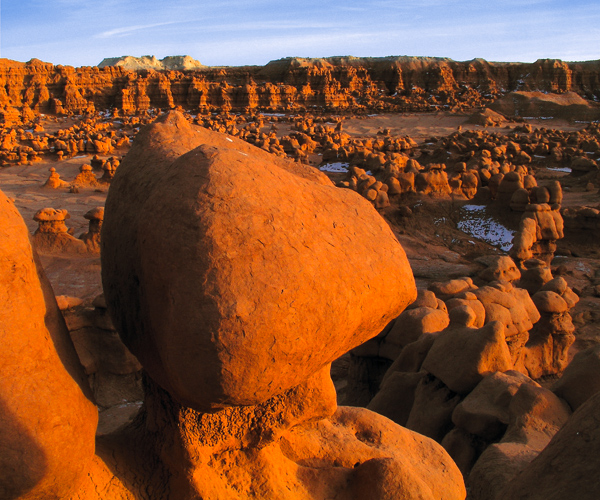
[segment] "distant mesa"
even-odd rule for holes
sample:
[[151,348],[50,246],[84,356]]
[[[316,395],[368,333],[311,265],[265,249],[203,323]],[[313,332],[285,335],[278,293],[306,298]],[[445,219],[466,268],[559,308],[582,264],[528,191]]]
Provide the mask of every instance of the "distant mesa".
[[125,56],[109,58],[105,58],[98,66],[100,68],[111,66],[119,66],[128,70],[154,70],[158,71],[165,70],[173,70],[178,71],[199,69],[205,67],[200,62],[187,55],[181,56],[168,56],[159,60],[154,56],[146,55],[141,57]]

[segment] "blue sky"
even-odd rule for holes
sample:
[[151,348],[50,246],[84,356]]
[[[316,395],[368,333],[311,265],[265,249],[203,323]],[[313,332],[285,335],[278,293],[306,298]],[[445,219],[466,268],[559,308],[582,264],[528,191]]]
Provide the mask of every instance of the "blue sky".
[[539,58],[558,58],[567,61],[600,59],[600,2],[593,0],[554,1],[550,0],[488,0],[472,1],[442,0],[316,1],[288,2],[268,0],[245,1],[237,0],[171,0],[0,0],[0,57],[23,61],[35,58],[56,64],[79,66],[98,64],[104,57],[154,55],[160,58],[170,55],[189,55],[206,65],[263,65],[272,60],[290,56],[319,57],[338,55],[371,56],[399,55],[449,57],[461,61],[479,57],[492,61],[532,62]]

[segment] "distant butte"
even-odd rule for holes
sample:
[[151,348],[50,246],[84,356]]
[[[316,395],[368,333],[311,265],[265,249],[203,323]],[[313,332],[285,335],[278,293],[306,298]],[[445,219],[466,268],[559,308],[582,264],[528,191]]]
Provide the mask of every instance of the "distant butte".
[[140,57],[126,56],[106,58],[98,65],[99,69],[109,66],[118,66],[128,70],[136,71],[139,70],[154,70],[158,71],[167,70],[173,70],[178,71],[199,69],[204,67],[200,62],[187,55],[181,56],[167,56],[160,60],[153,56],[146,55]]

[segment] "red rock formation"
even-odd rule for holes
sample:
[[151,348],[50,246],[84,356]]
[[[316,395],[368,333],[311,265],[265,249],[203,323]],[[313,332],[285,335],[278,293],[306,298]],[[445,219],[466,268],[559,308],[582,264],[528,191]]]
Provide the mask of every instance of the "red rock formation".
[[567,63],[557,60],[540,60],[533,63],[492,63],[478,59],[466,62],[437,58],[397,57],[375,58],[332,57],[324,59],[289,58],[271,62],[263,67],[204,68],[184,71],[127,70],[120,66],[80,67],[57,66],[34,59],[26,63],[0,59],[0,118],[8,123],[31,118],[31,112],[80,113],[116,108],[132,115],[151,108],[173,108],[179,106],[188,109],[282,109],[317,106],[329,108],[374,109],[397,111],[437,109],[442,106],[458,107],[480,105],[508,91],[575,92],[588,98],[600,96],[600,64],[596,61],[581,63]]
[[86,245],[89,252],[94,253],[100,253],[101,228],[102,228],[104,216],[104,207],[97,207],[90,210],[83,216],[89,220],[89,225],[88,232],[82,234],[79,237]]
[[[463,500],[466,494],[460,472],[438,444],[365,409],[337,407],[329,361],[372,335],[415,296],[415,286],[405,254],[392,233],[370,204],[354,193],[336,189],[322,173],[281,160],[243,142],[189,125],[180,114],[170,113],[142,132],[117,174],[109,196],[103,246],[103,271],[109,306],[123,339],[135,346],[146,372],[144,406],[135,421],[120,431],[99,437],[94,451],[95,410],[78,391],[76,381],[82,379],[52,292],[39,284],[26,229],[14,206],[0,192],[0,334],[2,341],[0,397],[0,446],[8,452],[0,455],[0,497],[5,498],[123,499],[340,498]],[[113,364],[112,372],[137,372],[137,362],[129,357]],[[95,316],[94,325],[106,330],[105,312]],[[86,368],[91,375],[99,359],[86,358]],[[90,343],[78,342],[81,351]]]
[[[107,198],[106,221],[115,216],[118,223],[104,225],[102,253],[107,302],[119,311],[115,326],[122,332],[140,331],[135,315],[119,313],[129,309],[130,296],[121,294],[144,276],[138,266],[147,261],[157,290],[142,306],[148,337],[130,336],[124,341],[159,383],[186,405],[202,410],[235,404],[255,404],[296,384],[299,380],[376,333],[394,316],[390,311],[401,311],[416,295],[406,256],[386,224],[366,201],[349,190],[339,190],[319,171],[280,160],[243,142],[190,125],[181,115],[173,112],[163,116],[141,133],[115,175]],[[190,270],[177,289],[182,299],[166,300],[162,290],[174,269],[150,263],[163,254]],[[207,374],[191,377],[194,388],[184,388],[185,372],[199,350],[213,355],[202,365]],[[159,317],[173,317],[172,328],[182,341],[176,345]],[[154,358],[158,352],[180,359],[166,371],[165,360]],[[238,375],[234,364],[251,358],[255,361]],[[199,283],[204,283],[204,290],[193,302],[183,298],[194,295]],[[227,260],[213,261],[213,248],[220,248]],[[182,205],[179,201],[188,192],[199,201]],[[346,251],[348,240],[361,248],[356,254]],[[376,249],[378,262],[363,259]],[[261,291],[255,297],[248,294],[250,284]],[[144,234],[145,248],[138,247],[138,234]],[[303,322],[298,321],[299,313],[313,311]],[[295,286],[289,287],[289,272],[294,273]],[[224,296],[219,290],[228,282],[229,292]],[[282,366],[273,362],[280,357],[287,360]],[[266,375],[276,370],[275,382]],[[320,326],[327,316],[328,328]],[[247,239],[251,227],[255,237]],[[290,204],[302,192],[302,199]],[[298,350],[298,338],[305,347]],[[170,310],[174,303],[181,311]],[[198,145],[209,142],[213,148]],[[115,280],[123,285],[108,285]]]

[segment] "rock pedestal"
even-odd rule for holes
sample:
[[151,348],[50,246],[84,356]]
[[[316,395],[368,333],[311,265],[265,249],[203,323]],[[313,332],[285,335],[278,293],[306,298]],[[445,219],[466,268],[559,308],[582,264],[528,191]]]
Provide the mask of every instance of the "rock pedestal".
[[64,221],[71,217],[65,209],[46,208],[38,210],[34,216],[34,220],[40,224],[34,234],[33,239],[36,248],[39,252],[50,253],[57,253],[61,252],[74,253],[85,253],[87,250],[85,243],[71,235]]
[[81,239],[85,244],[90,253],[100,253],[101,230],[102,228],[104,216],[104,207],[97,207],[90,210],[83,217],[90,221],[89,222],[88,232],[82,234],[79,239]]

